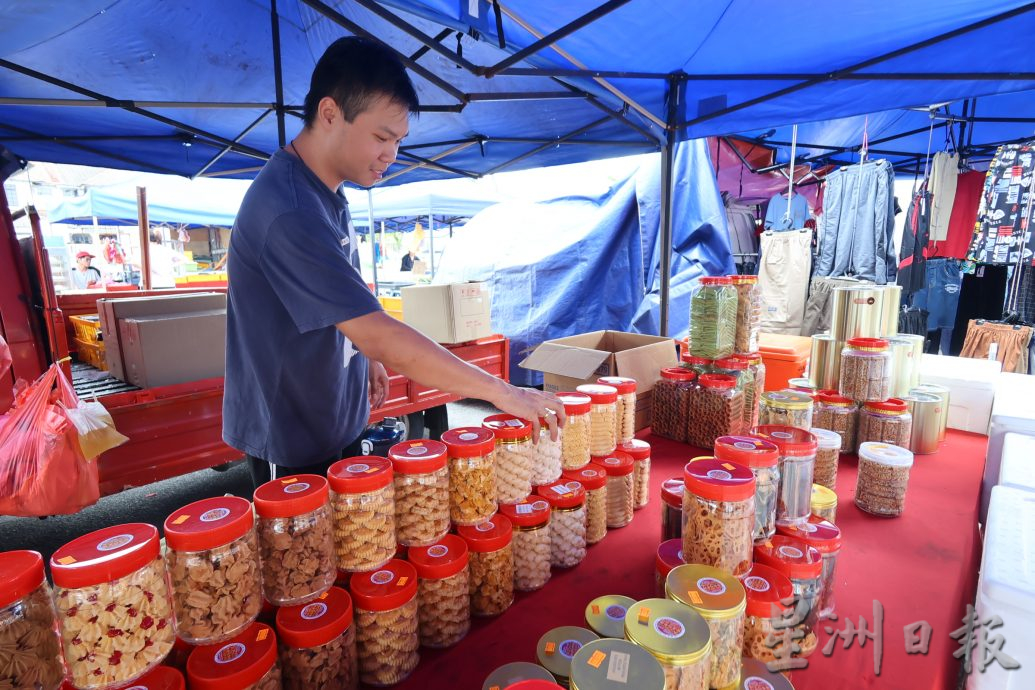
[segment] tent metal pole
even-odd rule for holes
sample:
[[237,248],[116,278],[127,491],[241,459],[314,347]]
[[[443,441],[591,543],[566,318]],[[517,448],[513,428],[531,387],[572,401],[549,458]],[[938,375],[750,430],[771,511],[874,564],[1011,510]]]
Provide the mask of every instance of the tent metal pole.
[[[196,178],[203,175],[231,149],[225,146],[213,157],[197,172],[192,177]],[[272,112],[272,108],[265,111],[235,138],[235,142],[239,142],[268,116]]]
[[[170,109],[248,109],[255,110],[273,108],[276,104],[269,102],[233,102],[185,101],[155,101],[89,98],[80,99],[34,98],[8,97],[0,97],[0,105],[32,106],[36,105],[70,107],[125,107],[129,106]],[[301,110],[302,106],[287,105],[285,109]],[[67,88],[74,90],[78,88],[70,84]]]
[[434,234],[434,221],[432,205],[429,197],[428,221],[430,252],[430,276],[432,281],[434,281],[435,271],[435,257]]
[[[431,49],[429,45],[425,43],[416,51],[410,55],[410,59],[414,60],[418,60]],[[435,43],[439,43],[453,33],[454,33],[454,30],[450,28],[445,28],[434,37],[432,39]]]
[[[371,0],[353,0],[359,5],[416,39],[428,49],[438,53],[452,61],[472,74],[476,74],[480,68],[453,51],[440,44],[441,39],[436,39],[426,34],[397,15],[389,11]],[[453,32],[447,30],[446,35]]]
[[271,26],[271,33],[273,54],[274,80],[278,135],[278,147],[285,147],[286,141],[282,63],[279,16],[277,8],[277,0],[270,0]]
[[150,170],[164,174],[181,175],[182,173],[165,167],[137,160],[131,157],[102,150],[70,140],[56,139],[42,134],[4,123],[0,123],[0,128],[37,138],[52,140],[61,145],[136,166],[143,170]]
[[582,69],[538,68],[521,68],[511,67],[500,71],[496,74],[503,76],[526,76],[568,78],[637,79],[660,80],[668,79],[669,74],[663,73]]
[[[402,170],[383,177],[382,183],[416,169],[428,166],[440,167],[436,161],[447,156],[465,149],[478,142],[471,140],[457,145],[426,159],[422,159],[418,162],[406,167]],[[415,157],[411,154],[406,154],[410,157]]]
[[373,292],[376,299],[379,293],[377,259],[378,255],[375,231],[375,226],[373,204],[372,188],[367,188],[367,195],[368,227],[368,235],[371,240],[371,245],[374,289]]
[[591,95],[582,92],[564,91],[540,91],[536,92],[476,92],[465,94],[470,102],[518,101],[531,100],[548,100],[565,99],[570,100],[587,98]]
[[611,118],[604,117],[547,143],[539,146],[519,156],[494,167],[483,173],[486,175],[498,172],[542,151],[552,147],[560,141],[571,139],[597,127],[606,122]]
[[676,125],[678,117],[680,82],[677,76],[669,76],[667,92],[667,120],[671,126],[667,132],[667,138],[661,154],[661,176],[660,255],[660,311],[659,336],[668,337],[671,264],[673,249],[673,199],[675,151],[678,139]]
[[440,163],[434,161],[408,152],[401,152],[398,156],[403,159],[418,162],[437,169],[473,179],[478,179],[480,176],[476,173]]
[[468,138],[432,142],[404,145],[400,146],[399,151],[404,152],[424,148],[434,148],[442,146],[454,146],[460,144],[478,143],[479,137],[466,137]]

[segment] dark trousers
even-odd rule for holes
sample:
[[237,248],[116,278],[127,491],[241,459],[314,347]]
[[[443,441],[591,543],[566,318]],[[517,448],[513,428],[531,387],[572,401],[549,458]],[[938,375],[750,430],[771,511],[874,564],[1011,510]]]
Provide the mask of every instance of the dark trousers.
[[248,455],[246,456],[255,489],[273,479],[302,474],[314,474],[322,476],[326,476],[331,465],[344,458],[363,455],[361,436],[348,445],[338,454],[333,457],[312,464],[297,466],[286,466],[273,464],[263,459]]

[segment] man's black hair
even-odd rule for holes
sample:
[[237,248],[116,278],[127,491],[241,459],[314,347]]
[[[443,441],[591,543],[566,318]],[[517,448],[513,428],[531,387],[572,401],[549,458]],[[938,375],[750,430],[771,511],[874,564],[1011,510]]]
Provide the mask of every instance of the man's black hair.
[[344,37],[332,43],[317,62],[312,75],[310,87],[304,103],[304,120],[307,127],[312,125],[315,120],[319,103],[323,97],[330,97],[339,105],[346,121],[351,122],[377,99],[385,97],[405,107],[411,112],[418,112],[419,100],[413,85],[396,53],[383,43],[361,37]]

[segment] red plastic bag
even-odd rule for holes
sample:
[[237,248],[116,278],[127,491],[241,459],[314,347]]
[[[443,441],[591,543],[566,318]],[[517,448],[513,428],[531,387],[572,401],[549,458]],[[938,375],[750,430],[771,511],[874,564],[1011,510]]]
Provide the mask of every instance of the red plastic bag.
[[12,356],[8,345],[2,336],[0,336],[0,380],[2,380],[12,365]]
[[78,399],[59,365],[55,364],[27,389],[0,429],[0,515],[25,516],[40,516],[73,513],[99,500],[98,464],[83,457],[76,428],[70,421],[64,408],[78,407]]

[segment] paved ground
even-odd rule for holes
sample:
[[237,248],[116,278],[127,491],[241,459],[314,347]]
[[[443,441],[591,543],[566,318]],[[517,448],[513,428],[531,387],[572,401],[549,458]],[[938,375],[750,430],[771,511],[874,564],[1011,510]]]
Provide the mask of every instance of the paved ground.
[[[221,472],[209,469],[126,491],[103,498],[96,504],[74,515],[50,517],[45,519],[0,517],[0,551],[19,549],[35,549],[49,559],[51,553],[69,540],[97,529],[125,522],[148,522],[160,527],[169,514],[188,503],[205,498],[228,494],[250,498],[253,490],[251,477],[247,467],[242,461]],[[449,427],[479,425],[484,417],[497,411],[490,404],[479,401],[465,401],[448,405]]]

